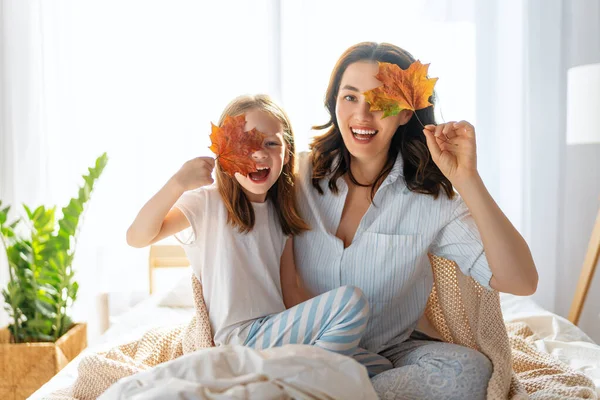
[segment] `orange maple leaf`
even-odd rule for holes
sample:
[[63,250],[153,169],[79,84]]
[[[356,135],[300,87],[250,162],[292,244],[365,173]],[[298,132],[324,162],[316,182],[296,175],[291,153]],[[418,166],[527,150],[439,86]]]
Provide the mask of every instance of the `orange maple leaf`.
[[221,127],[215,125],[211,123],[212,130],[210,135],[211,145],[209,148],[217,157],[217,161],[222,169],[229,175],[233,177],[236,172],[246,176],[251,172],[256,171],[256,165],[250,156],[256,151],[261,150],[265,135],[257,130],[244,131],[245,123],[245,114],[233,117],[226,116]]
[[429,97],[433,94],[433,90],[438,78],[428,78],[427,75],[429,64],[423,64],[418,60],[410,65],[406,70],[401,69],[398,65],[390,63],[379,62],[379,70],[377,75],[375,76],[383,85],[364,93],[366,101],[369,102],[371,111],[384,111],[383,118],[396,115],[405,109],[414,111],[425,108],[432,105],[429,101]]

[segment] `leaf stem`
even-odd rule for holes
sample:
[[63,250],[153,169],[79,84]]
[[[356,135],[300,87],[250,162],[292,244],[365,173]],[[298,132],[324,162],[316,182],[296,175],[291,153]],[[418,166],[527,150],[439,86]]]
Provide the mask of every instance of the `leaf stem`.
[[[458,144],[452,143],[448,137],[444,134],[445,139],[438,137],[437,139],[441,140],[441,141],[454,146],[458,146]],[[422,127],[422,128],[426,129],[424,125],[418,116],[415,110],[413,113]]]

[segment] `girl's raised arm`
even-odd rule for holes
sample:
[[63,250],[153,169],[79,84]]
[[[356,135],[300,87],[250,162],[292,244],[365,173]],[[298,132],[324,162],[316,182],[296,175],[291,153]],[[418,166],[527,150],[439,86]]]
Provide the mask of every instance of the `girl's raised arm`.
[[215,164],[214,158],[206,157],[199,157],[186,162],[181,168],[142,208],[127,232],[127,243],[131,246],[139,248],[147,246],[189,227],[190,223],[182,212],[173,206],[182,194],[186,191],[195,189],[213,183],[211,174]]

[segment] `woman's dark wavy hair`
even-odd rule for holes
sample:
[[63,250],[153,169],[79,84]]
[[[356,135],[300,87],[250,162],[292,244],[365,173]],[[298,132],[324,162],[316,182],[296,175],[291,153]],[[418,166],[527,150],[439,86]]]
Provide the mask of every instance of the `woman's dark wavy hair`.
[[[325,98],[325,106],[331,118],[326,124],[312,127],[316,130],[329,129],[324,134],[315,137],[310,146],[312,154],[312,184],[320,194],[324,193],[319,182],[329,176],[328,187],[333,193],[338,194],[337,179],[347,173],[351,181],[358,186],[371,187],[371,199],[373,199],[376,191],[393,167],[399,153],[403,159],[403,173],[407,187],[414,192],[432,195],[436,199],[442,190],[449,198],[453,198],[454,194],[452,185],[432,160],[421,125],[435,124],[434,105],[417,111],[405,125],[401,125],[393,136],[386,163],[375,181],[369,185],[357,182],[350,169],[351,156],[343,141],[336,118],[336,101],[342,77],[345,71],[350,64],[360,61],[375,61],[393,63],[406,70],[415,60],[411,54],[396,46],[386,43],[364,42],[350,47],[339,59],[331,75]],[[435,92],[429,99],[431,104],[435,104]],[[333,165],[338,155],[340,160]]]

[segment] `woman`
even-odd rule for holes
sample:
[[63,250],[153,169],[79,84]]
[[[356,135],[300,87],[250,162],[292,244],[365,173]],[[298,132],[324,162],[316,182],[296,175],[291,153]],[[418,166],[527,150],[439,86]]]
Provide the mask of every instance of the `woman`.
[[463,273],[471,276],[486,288],[521,295],[533,294],[537,285],[537,272],[527,244],[498,207],[487,191],[477,171],[474,128],[466,121],[435,124],[433,106],[414,112],[403,109],[398,115],[382,118],[382,111],[372,111],[363,93],[382,85],[375,77],[379,69],[377,61],[396,64],[405,71],[415,59],[408,53],[392,44],[360,43],[350,48],[341,56],[332,73],[325,100],[330,119],[328,123],[314,128],[328,131],[313,140],[310,153],[300,157],[299,201],[303,217],[313,229],[295,238],[295,254],[298,271],[310,293],[319,294],[343,285],[352,285],[361,288],[371,305],[371,317],[360,347],[384,356],[392,362],[394,368],[378,375],[371,381],[382,398],[470,398],[485,398],[487,385],[492,369],[490,361],[481,353],[461,346],[439,342],[414,330],[425,308],[433,280],[427,254],[431,253],[455,261]]

